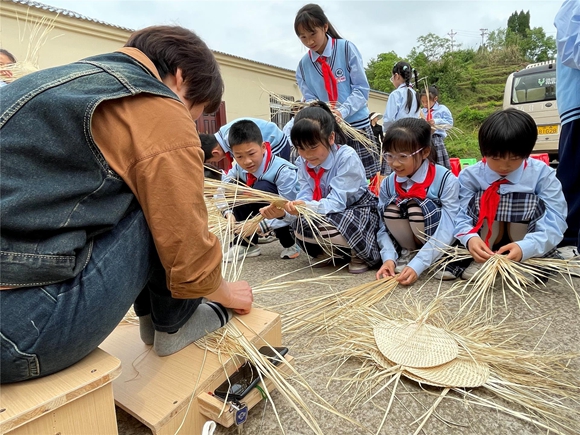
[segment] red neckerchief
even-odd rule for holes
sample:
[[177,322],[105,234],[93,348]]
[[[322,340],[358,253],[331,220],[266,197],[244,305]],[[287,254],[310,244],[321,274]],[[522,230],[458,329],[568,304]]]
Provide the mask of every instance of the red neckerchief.
[[431,185],[435,177],[436,171],[435,165],[433,163],[429,163],[427,173],[425,178],[423,182],[419,183],[414,183],[408,191],[403,190],[402,183],[395,181],[395,188],[397,195],[398,200],[414,198],[417,198],[422,200],[426,198],[428,189]]
[[[329,102],[333,104],[338,101],[338,94],[337,81],[334,75],[330,66],[326,61],[326,56],[319,56],[316,60],[321,66],[324,83],[325,88],[328,96]],[[335,40],[331,38],[332,48],[334,51]],[[310,57],[312,60],[312,55],[310,51],[309,52]]]
[[[488,232],[484,241],[489,248],[489,240],[492,233],[491,228],[496,216],[500,200],[499,189],[500,186],[509,182],[506,178],[500,178],[492,183],[483,193],[480,200],[480,210],[478,220],[475,226],[467,233],[457,235],[462,236],[466,234],[470,234],[477,233],[485,221],[487,221],[488,227]],[[527,160],[524,160],[524,171],[527,166]],[[485,165],[487,159],[483,158],[482,161]]]
[[426,120],[429,121],[433,119],[433,108],[429,108],[431,109],[427,109],[427,111]]
[[233,163],[233,159],[230,153],[229,152],[225,152],[225,158],[227,163],[226,166],[225,171],[228,172],[232,167]]
[[305,162],[307,173],[313,178],[315,184],[312,199],[318,201],[322,199],[322,192],[320,184],[322,176],[326,172],[324,168],[320,167],[317,173],[313,168],[309,167],[307,162]]
[[[270,143],[268,142],[264,142],[266,149],[266,161],[263,173],[265,173],[267,170],[269,166],[272,157],[272,153]],[[247,174],[247,178],[246,182],[247,186],[252,187],[255,182],[257,179],[254,175],[248,172]]]

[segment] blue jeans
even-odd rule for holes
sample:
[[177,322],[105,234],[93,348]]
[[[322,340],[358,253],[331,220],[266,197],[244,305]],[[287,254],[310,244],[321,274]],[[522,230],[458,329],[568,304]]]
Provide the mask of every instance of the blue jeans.
[[75,278],[59,283],[46,286],[0,291],[0,358],[1,383],[22,381],[52,374],[76,363],[95,349],[116,327],[133,304],[138,315],[151,314],[156,330],[171,332],[177,329],[187,321],[200,303],[201,299],[189,300],[173,299],[165,283],[165,273],[160,263],[150,232],[141,209],[128,213],[111,231],[96,237],[89,262]]

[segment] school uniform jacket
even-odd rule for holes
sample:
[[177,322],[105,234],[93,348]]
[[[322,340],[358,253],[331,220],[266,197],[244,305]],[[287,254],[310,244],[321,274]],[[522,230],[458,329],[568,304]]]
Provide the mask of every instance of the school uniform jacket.
[[[427,191],[427,197],[441,206],[441,218],[435,232],[408,265],[419,275],[433,264],[442,254],[441,250],[450,245],[454,240],[454,223],[459,210],[459,184],[457,179],[449,170],[442,166],[435,164],[436,172],[433,182]],[[403,188],[407,190],[417,182],[423,182],[427,174],[428,160],[424,160],[421,166],[411,178],[399,177],[394,173],[384,179],[380,187],[378,208],[381,213],[396,194],[395,185],[395,179],[403,184]],[[381,216],[377,238],[383,262],[390,260],[396,261],[398,257],[395,248],[386,228],[383,217]]]
[[[369,110],[367,105],[370,87],[367,80],[361,54],[352,42],[342,39],[334,39],[328,36],[328,41],[322,55],[330,66],[337,81],[338,95],[339,104],[337,108],[345,121],[355,128],[363,128],[369,124]],[[321,66],[317,61],[319,55],[314,51],[310,51],[302,58],[296,72],[296,76],[299,87],[306,101],[317,100],[328,102],[328,94],[325,88]]]

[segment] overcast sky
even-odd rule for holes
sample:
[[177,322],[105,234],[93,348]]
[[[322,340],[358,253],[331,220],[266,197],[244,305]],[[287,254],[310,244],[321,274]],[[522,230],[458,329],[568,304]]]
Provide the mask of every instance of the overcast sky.
[[[296,11],[308,1],[284,0],[233,0],[227,1],[213,0],[40,0],[46,4],[74,11],[86,16],[120,26],[135,29],[157,24],[175,24],[189,28],[202,37],[211,49],[265,63],[294,70],[299,60],[306,50],[294,33],[293,24]],[[481,42],[481,29],[493,30],[505,26],[509,15],[517,10],[531,11],[531,27],[543,27],[548,35],[555,36],[553,20],[563,0],[496,1],[492,0],[479,1],[473,0],[451,1],[426,0],[422,1],[401,0],[353,1],[318,1],[331,22],[343,37],[353,42],[361,52],[366,66],[369,60],[384,52],[394,51],[403,58],[417,43],[417,38],[430,32],[445,38],[453,31],[455,41],[462,44],[462,48],[477,48]]]

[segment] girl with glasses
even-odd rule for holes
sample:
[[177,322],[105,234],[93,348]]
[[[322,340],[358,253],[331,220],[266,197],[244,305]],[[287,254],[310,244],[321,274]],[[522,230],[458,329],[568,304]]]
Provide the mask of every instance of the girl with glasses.
[[[376,275],[377,279],[398,274],[397,280],[404,285],[410,285],[442,255],[442,249],[453,242],[454,221],[458,211],[459,186],[457,179],[448,169],[433,163],[431,156],[431,127],[426,121],[418,118],[405,118],[394,122],[385,134],[383,149],[386,161],[393,172],[381,183],[378,208],[381,220],[377,237],[383,263]],[[437,272],[436,278],[447,280],[455,279],[456,275],[451,269]]]

